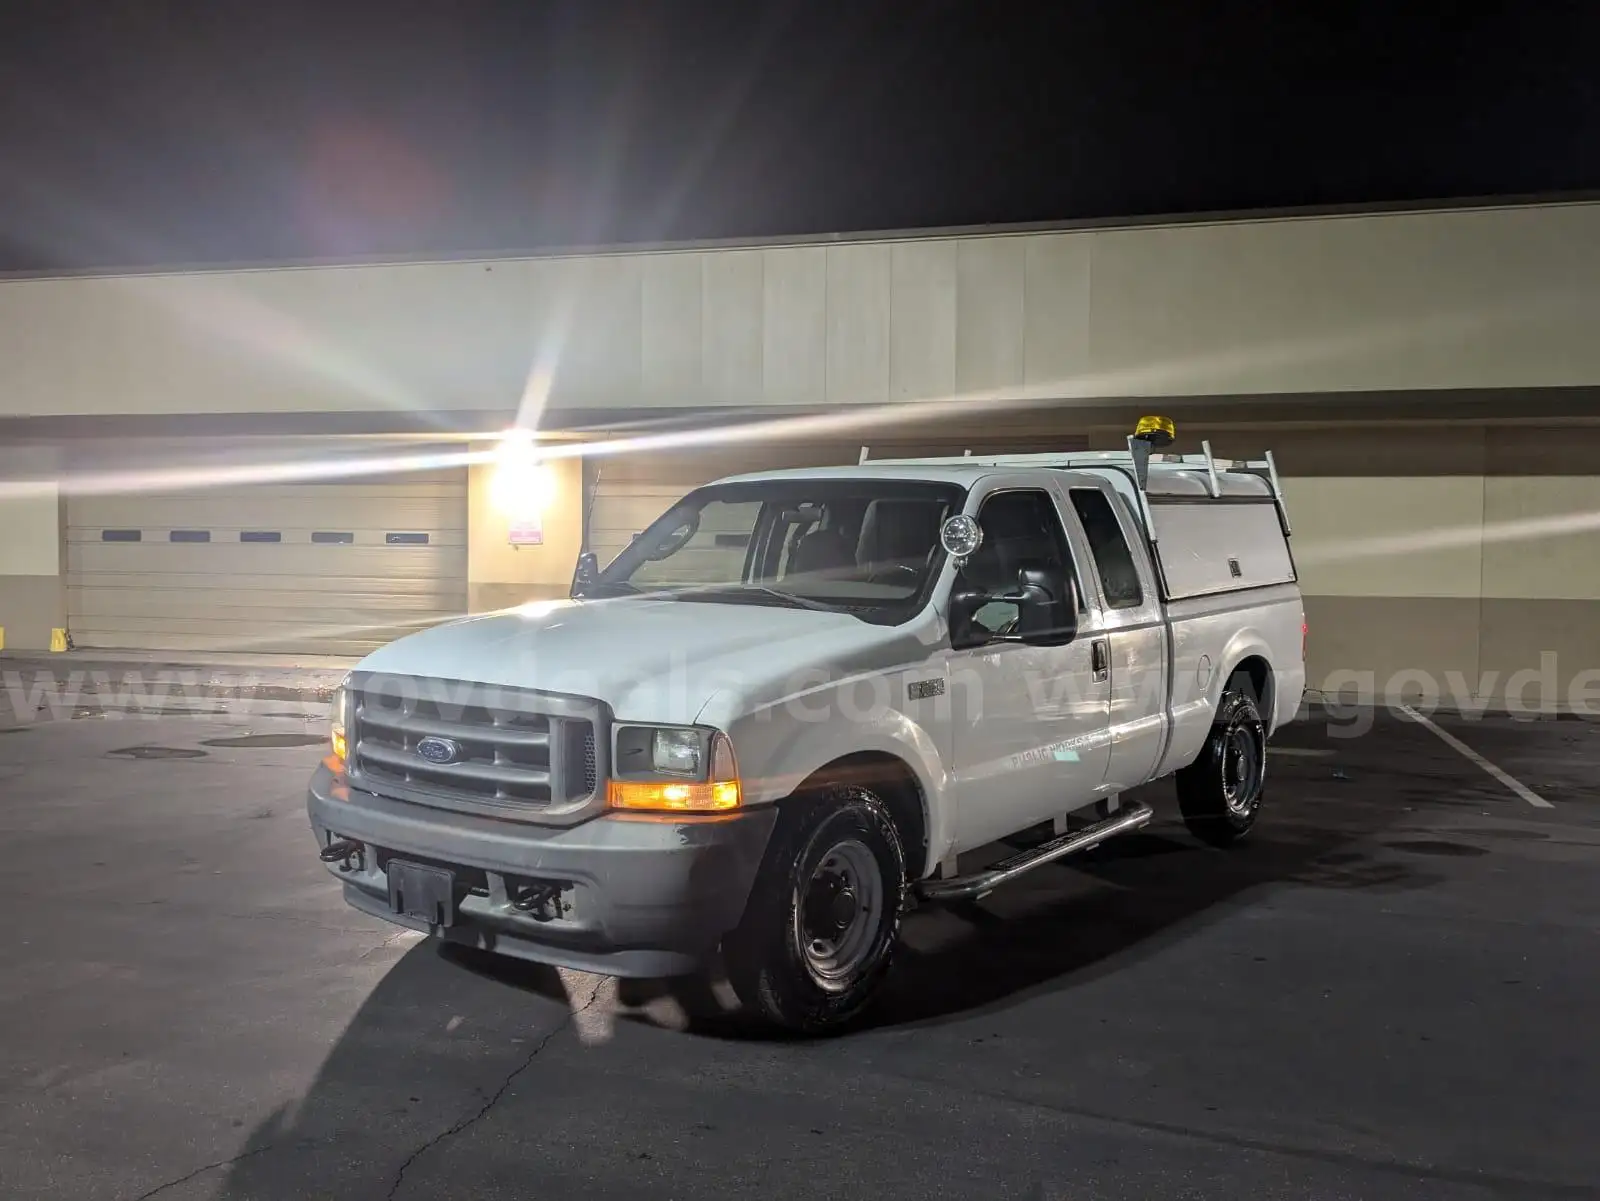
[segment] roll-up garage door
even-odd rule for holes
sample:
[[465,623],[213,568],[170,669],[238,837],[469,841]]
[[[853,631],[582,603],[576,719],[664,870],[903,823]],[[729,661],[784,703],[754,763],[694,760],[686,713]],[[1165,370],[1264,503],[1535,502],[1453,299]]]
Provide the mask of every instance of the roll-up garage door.
[[466,610],[467,507],[464,469],[375,480],[71,498],[68,503],[68,624],[75,647],[355,655]]
[[[797,467],[856,464],[860,454],[860,443],[840,444],[792,441],[773,445],[750,443],[692,452],[638,452],[590,460],[587,483],[592,494],[587,541],[603,566],[627,546],[628,542],[690,490],[727,475]],[[870,458],[959,455],[968,448],[976,454],[1062,452],[1087,449],[1088,439],[1080,435],[1023,433],[964,437],[941,430],[936,436],[870,437]]]

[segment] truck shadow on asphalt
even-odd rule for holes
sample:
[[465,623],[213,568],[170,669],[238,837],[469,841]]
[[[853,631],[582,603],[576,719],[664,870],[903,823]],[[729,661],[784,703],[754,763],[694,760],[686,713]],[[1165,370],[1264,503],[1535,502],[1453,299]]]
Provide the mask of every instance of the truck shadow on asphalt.
[[[400,1163],[486,1111],[546,1046],[577,1036],[599,1072],[625,1072],[640,1056],[705,1058],[694,1046],[703,1036],[725,1044],[721,1057],[742,1055],[731,1044],[773,1038],[730,1006],[728,994],[681,981],[637,982],[591,992],[593,979],[423,941],[403,955],[364,1001],[300,1103],[262,1123],[232,1161],[220,1197],[234,1201],[290,1195],[299,1180],[343,1180],[345,1195],[385,1197]],[[1428,869],[1444,861],[1386,847],[1386,830],[1417,825],[1420,815],[1390,793],[1370,800],[1343,786],[1306,787],[1280,772],[1280,788],[1292,798],[1266,816],[1248,842],[1225,852],[1203,847],[1172,820],[1169,790],[1151,789],[1159,820],[1144,833],[1123,838],[1071,864],[1046,867],[966,912],[914,912],[903,925],[904,949],[881,1000],[859,1032],[950,1022],[993,1012],[1121,970],[1284,888],[1406,891],[1426,888],[1443,878]],[[588,1016],[604,1020],[608,1034],[586,1038],[580,1025]]]

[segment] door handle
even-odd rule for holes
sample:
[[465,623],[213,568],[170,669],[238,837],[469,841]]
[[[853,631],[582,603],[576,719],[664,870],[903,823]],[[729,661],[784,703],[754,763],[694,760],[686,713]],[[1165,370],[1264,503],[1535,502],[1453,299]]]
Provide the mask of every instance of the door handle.
[[1093,680],[1097,682],[1108,680],[1109,676],[1109,645],[1106,638],[1094,639],[1091,645]]

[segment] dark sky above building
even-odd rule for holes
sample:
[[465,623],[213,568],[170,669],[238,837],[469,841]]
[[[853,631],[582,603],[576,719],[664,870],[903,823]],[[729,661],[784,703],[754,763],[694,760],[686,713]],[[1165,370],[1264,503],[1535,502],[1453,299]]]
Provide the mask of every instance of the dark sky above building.
[[1591,3],[1430,3],[1032,2],[677,0],[390,0],[382,4],[300,0],[139,0],[135,3],[10,0],[0,7],[0,270],[510,251],[544,246],[796,234],[1600,189],[1600,7]]

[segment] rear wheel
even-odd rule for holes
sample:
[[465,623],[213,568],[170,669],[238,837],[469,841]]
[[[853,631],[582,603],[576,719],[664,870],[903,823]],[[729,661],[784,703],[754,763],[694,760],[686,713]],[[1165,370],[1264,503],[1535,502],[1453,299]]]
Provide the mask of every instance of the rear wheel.
[[833,1032],[860,1015],[889,971],[907,887],[904,850],[887,808],[875,794],[862,788],[835,787],[807,800],[790,802],[780,816],[743,920],[723,947],[730,981],[743,1004],[769,1022],[792,1031],[814,1034]]
[[1177,773],[1176,783],[1180,809],[1186,825],[1195,836],[1214,846],[1228,846],[1244,837],[1254,825],[1262,803],[1266,761],[1266,731],[1247,676],[1231,680],[1221,699],[1210,733],[1198,759]]

